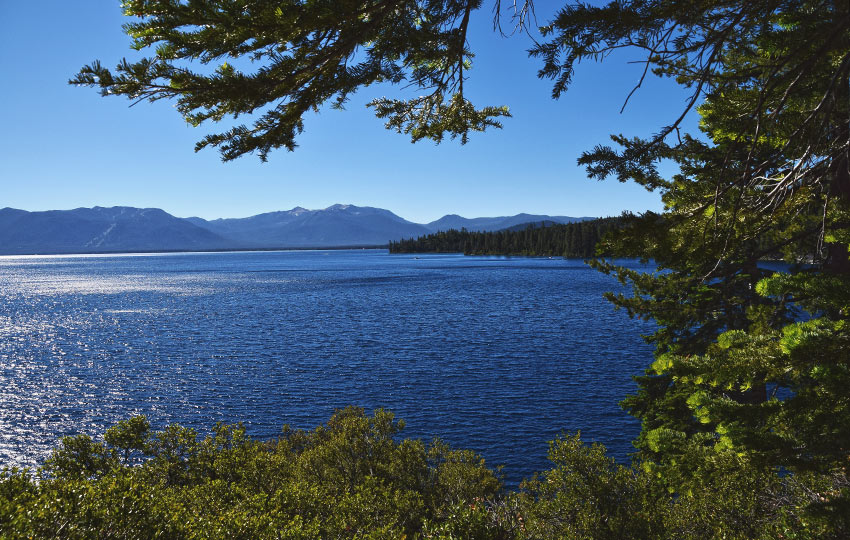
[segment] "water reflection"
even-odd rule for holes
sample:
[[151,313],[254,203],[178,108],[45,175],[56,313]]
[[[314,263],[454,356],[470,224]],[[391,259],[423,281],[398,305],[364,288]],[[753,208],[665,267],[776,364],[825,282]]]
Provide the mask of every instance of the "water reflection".
[[545,466],[546,442],[563,430],[582,430],[585,437],[602,441],[623,458],[638,427],[616,405],[632,386],[630,376],[646,366],[651,352],[638,336],[652,329],[613,311],[600,296],[617,284],[576,261],[445,256],[412,258],[360,251],[350,252],[230,253],[130,257],[0,258],[0,461],[6,465],[32,465],[41,461],[59,436],[79,433],[98,434],[114,422],[134,414],[147,414],[157,428],[175,420],[204,431],[217,421],[244,421],[254,437],[274,436],[284,423],[307,428],[326,420],[334,408],[352,404],[391,408],[409,423],[405,435],[428,438],[439,435],[454,445],[480,450],[490,463],[504,463],[509,480]]

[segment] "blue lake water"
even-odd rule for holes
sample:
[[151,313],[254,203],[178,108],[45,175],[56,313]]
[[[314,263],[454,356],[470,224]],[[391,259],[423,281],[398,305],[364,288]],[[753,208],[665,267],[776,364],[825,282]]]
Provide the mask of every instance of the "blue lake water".
[[206,432],[215,422],[243,422],[253,437],[274,437],[284,424],[309,429],[327,420],[335,409],[354,403],[367,409],[387,407],[408,423],[403,435],[429,440],[437,435],[454,446],[475,449],[492,465],[504,465],[503,473],[510,484],[546,467],[547,442],[560,433],[581,430],[583,439],[605,443],[612,455],[625,462],[640,424],[620,410],[617,402],[636,387],[630,378],[650,363],[651,349],[640,337],[654,328],[614,310],[600,295],[619,288],[615,280],[590,269],[579,260],[389,254],[384,250],[354,250],[59,257],[0,257],[0,465],[33,465],[43,460],[60,436],[83,433],[95,436],[120,419],[145,413],[157,428],[175,422]]

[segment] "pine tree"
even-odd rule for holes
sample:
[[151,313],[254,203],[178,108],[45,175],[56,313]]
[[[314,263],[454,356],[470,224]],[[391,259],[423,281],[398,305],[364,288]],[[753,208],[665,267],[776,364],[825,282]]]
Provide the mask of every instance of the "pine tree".
[[[675,123],[650,140],[614,139],[621,149],[599,148],[581,157],[592,176],[630,179],[662,193],[667,211],[635,218],[603,245],[613,253],[655,260],[661,273],[645,275],[601,261],[596,266],[633,285],[635,295],[610,298],[632,314],[658,321],[656,358],[638,392],[624,404],[643,421],[639,450],[672,488],[682,493],[694,482],[702,482],[709,463],[726,453],[744,456],[751,466],[817,476],[823,480],[808,511],[828,513],[836,531],[849,531],[850,495],[847,461],[850,456],[850,399],[844,390],[850,382],[850,264],[847,254],[850,201],[848,94],[850,90],[850,20],[846,3],[818,2],[697,3],[668,12],[658,3],[626,2],[598,10],[578,7],[565,10],[550,30],[558,37],[536,50],[546,61],[545,73],[557,77],[556,90],[568,82],[573,62],[619,43],[635,43],[651,52],[646,65],[695,89],[692,104],[700,103],[701,128],[709,142],[686,135],[672,143],[665,136],[677,131]],[[772,273],[758,264],[763,257],[781,254],[789,264],[810,263],[787,272]],[[667,180],[659,175],[655,165],[664,158],[678,162],[682,172]]]
[[[136,50],[154,50],[151,56],[135,62],[121,61],[112,72],[97,61],[83,67],[70,83],[99,88],[102,95],[122,95],[134,101],[175,99],[177,109],[192,126],[263,111],[251,126],[239,125],[222,133],[205,136],[196,146],[196,151],[208,146],[217,147],[225,161],[256,152],[264,162],[271,150],[279,148],[295,149],[295,137],[303,130],[303,114],[327,103],[340,109],[358,88],[382,82],[411,84],[427,91],[425,95],[407,100],[380,98],[369,103],[378,117],[387,119],[387,127],[408,134],[413,141],[459,137],[465,143],[470,133],[500,126],[498,118],[510,115],[506,106],[476,108],[464,95],[464,85],[472,56],[466,37],[471,13],[481,7],[481,0],[434,0],[283,2],[276,0],[193,0],[189,3],[172,0],[128,0],[121,3],[124,14],[134,20],[124,26]],[[235,67],[244,65],[257,66],[251,71]]]

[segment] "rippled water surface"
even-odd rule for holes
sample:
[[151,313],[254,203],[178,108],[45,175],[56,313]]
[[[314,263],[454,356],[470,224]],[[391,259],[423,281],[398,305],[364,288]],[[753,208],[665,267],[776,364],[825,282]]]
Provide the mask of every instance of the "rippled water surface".
[[43,460],[59,436],[82,433],[96,436],[113,423],[134,414],[147,414],[156,428],[175,421],[205,431],[216,422],[244,422],[253,437],[273,437],[284,424],[307,429],[327,420],[334,409],[350,404],[391,409],[408,422],[404,435],[428,439],[439,436],[453,445],[479,450],[491,465],[503,464],[507,480],[514,481],[546,467],[547,442],[561,432],[581,430],[584,439],[605,443],[615,457],[624,460],[639,426],[616,403],[634,387],[630,377],[648,365],[651,349],[638,336],[653,329],[613,310],[600,296],[619,285],[576,260],[394,255],[377,250],[58,257],[0,257],[0,465],[33,465]]

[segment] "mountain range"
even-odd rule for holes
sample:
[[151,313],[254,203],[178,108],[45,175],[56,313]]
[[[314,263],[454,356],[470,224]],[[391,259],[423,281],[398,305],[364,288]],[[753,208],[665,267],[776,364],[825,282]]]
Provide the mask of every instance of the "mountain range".
[[182,251],[364,246],[382,246],[393,240],[415,237],[443,230],[465,228],[471,231],[490,231],[514,228],[530,223],[565,223],[593,218],[520,214],[513,216],[468,219],[457,215],[447,215],[431,223],[419,224],[408,221],[385,209],[337,204],[321,210],[310,210],[299,207],[286,211],[270,212],[249,217],[206,220],[198,217],[178,218],[160,209],[124,207],[101,207],[33,212],[9,208],[0,209],[0,254],[87,253],[149,251]]

